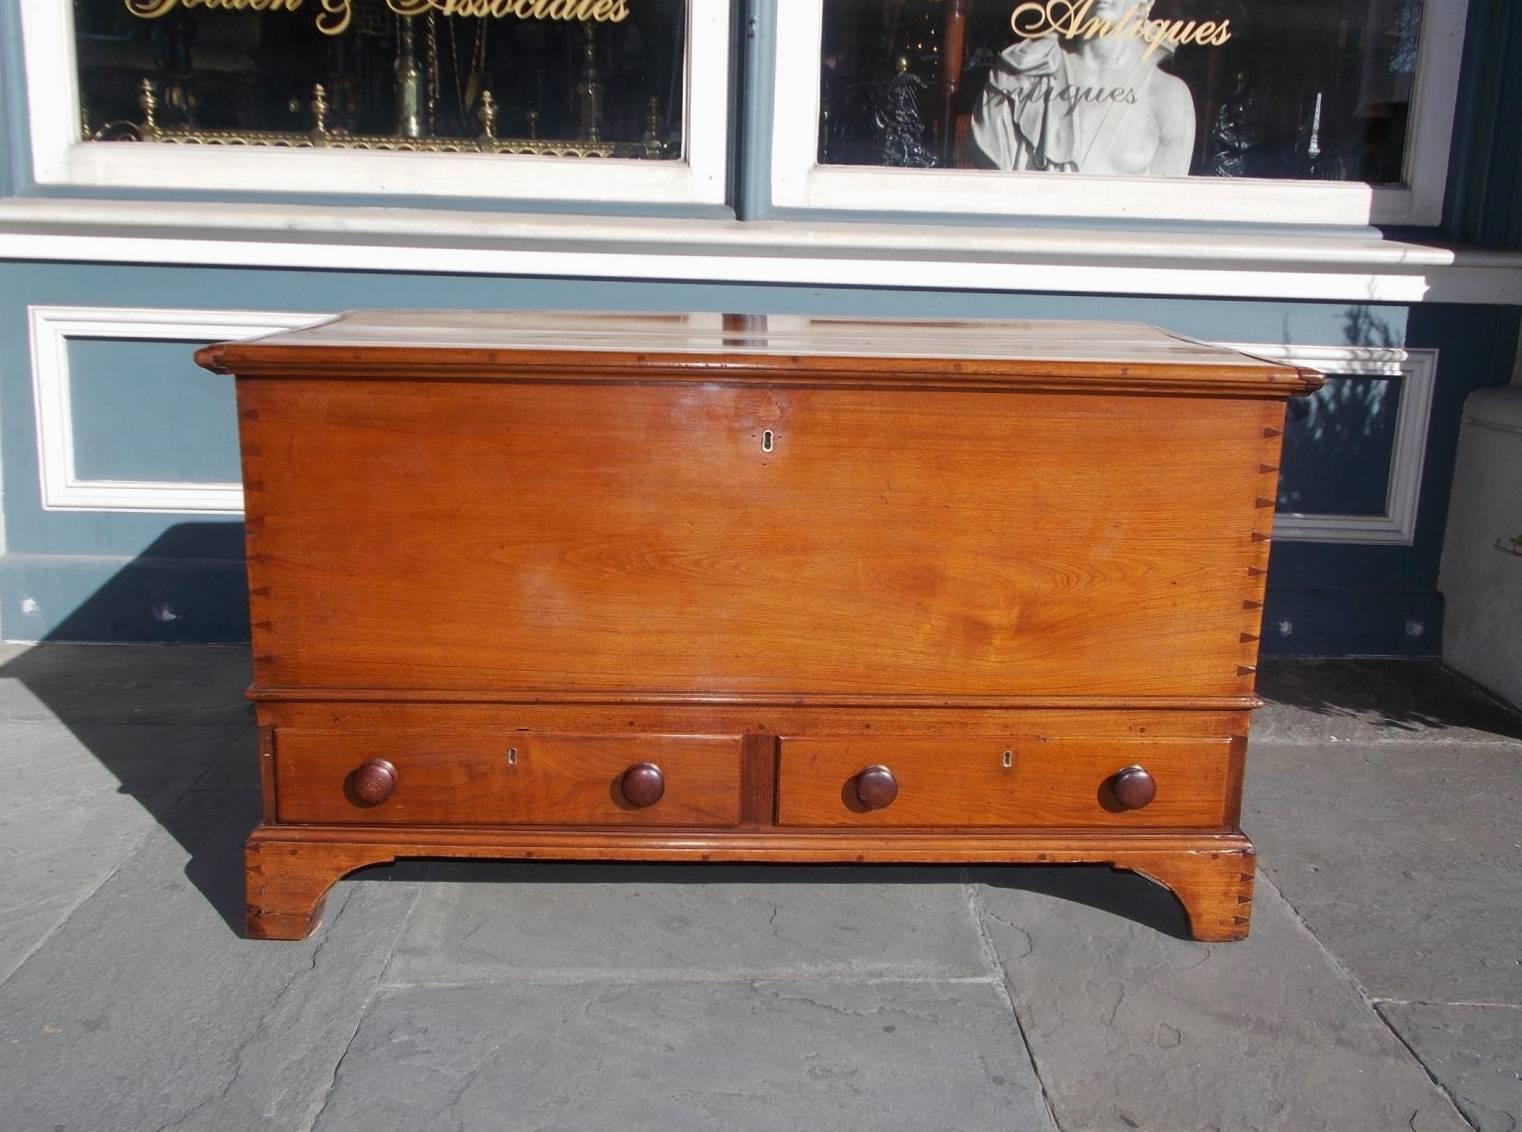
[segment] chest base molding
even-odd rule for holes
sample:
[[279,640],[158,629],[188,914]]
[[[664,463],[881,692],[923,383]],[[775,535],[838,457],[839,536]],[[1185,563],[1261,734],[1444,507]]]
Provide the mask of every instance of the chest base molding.
[[1241,833],[1176,834],[1044,831],[1036,833],[945,831],[896,831],[889,837],[870,832],[638,831],[484,830],[412,827],[399,829],[311,825],[295,828],[261,824],[250,836],[245,850],[248,934],[257,939],[302,940],[320,924],[326,893],[335,881],[356,869],[413,858],[467,858],[515,860],[927,864],[1105,864],[1143,876],[1172,891],[1184,908],[1193,938],[1204,941],[1234,941],[1247,936],[1253,891],[1255,850]]

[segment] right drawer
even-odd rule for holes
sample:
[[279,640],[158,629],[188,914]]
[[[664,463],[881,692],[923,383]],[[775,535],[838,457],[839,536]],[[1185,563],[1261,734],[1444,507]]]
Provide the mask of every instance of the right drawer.
[[852,736],[782,738],[778,771],[777,820],[781,826],[832,827],[1167,827],[1214,828],[1234,824],[1241,748],[1228,738],[1093,739],[1089,738],[905,738]]

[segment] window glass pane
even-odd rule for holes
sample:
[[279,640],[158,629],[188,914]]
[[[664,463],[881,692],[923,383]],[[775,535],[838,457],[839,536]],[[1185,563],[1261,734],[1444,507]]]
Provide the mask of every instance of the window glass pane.
[[1397,183],[1401,180],[1424,0],[824,0],[820,163],[1136,175],[1245,177]]
[[1291,399],[1287,413],[1277,504],[1278,511],[1313,514],[1384,515],[1389,509],[1388,493],[1403,386],[1400,378],[1329,374],[1323,387],[1310,397]]
[[84,136],[93,140],[545,154],[560,156],[681,159],[687,0],[73,0]]

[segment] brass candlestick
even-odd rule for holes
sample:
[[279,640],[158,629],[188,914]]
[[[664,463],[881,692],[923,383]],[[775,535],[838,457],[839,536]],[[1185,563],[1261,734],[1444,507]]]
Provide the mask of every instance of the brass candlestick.
[[423,76],[416,57],[414,30],[410,17],[398,17],[398,37],[395,67],[397,119],[397,135],[408,138],[425,137]]
[[593,26],[585,22],[582,26],[585,35],[582,70],[576,89],[579,112],[579,139],[588,142],[601,142],[604,87],[597,68],[596,49]]
[[497,109],[493,93],[489,90],[482,90],[480,97],[480,105],[477,111],[477,116],[481,129],[480,138],[483,149],[491,150],[495,148]]

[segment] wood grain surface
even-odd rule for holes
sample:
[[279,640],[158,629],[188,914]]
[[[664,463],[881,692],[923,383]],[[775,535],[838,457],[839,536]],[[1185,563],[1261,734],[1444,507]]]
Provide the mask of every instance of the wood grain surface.
[[[1278,439],[1261,435],[1282,407],[1253,402],[844,390],[610,387],[593,396],[570,386],[242,381],[256,685],[342,688],[683,690],[696,692],[1029,695],[1251,695]],[[766,428],[776,435],[774,452],[760,450]]]
[[[892,736],[782,738],[777,787],[779,825],[809,827],[990,827],[1224,828],[1230,740],[1188,739],[1099,740],[1073,737],[1037,738],[1028,736],[928,738]],[[1157,797],[1142,809],[1126,810],[1119,805],[1108,785],[1113,774],[1134,763],[1143,766],[1157,782]],[[850,784],[859,772],[870,765],[886,766],[898,781],[897,798],[883,809],[868,809],[856,800]]]
[[317,927],[326,891],[337,878],[360,867],[413,857],[720,862],[928,863],[962,861],[990,864],[1064,864],[1103,863],[1142,874],[1175,892],[1188,915],[1196,939],[1222,941],[1244,938],[1248,933],[1254,878],[1255,849],[1243,835],[1121,832],[1047,832],[1042,834],[899,831],[888,837],[876,831],[698,831],[480,830],[413,827],[260,826],[251,834],[245,853],[248,886],[247,925],[254,938],[300,939]]
[[[424,732],[284,729],[279,731],[276,776],[279,821],[300,823],[573,825],[736,826],[740,817],[740,741],[739,736],[494,734],[488,731],[438,730]],[[383,759],[396,768],[397,784],[391,796],[378,806],[357,803],[348,779],[369,759]],[[632,765],[653,762],[665,777],[665,793],[655,805],[633,807],[621,796],[619,779]]]
[[620,314],[589,312],[437,311],[366,311],[347,314],[314,326],[205,348],[196,357],[206,368],[245,376],[302,377],[380,377],[407,381],[445,376],[467,381],[546,380],[575,383],[609,380],[790,383],[821,381],[949,389],[1056,389],[1073,391],[1202,393],[1214,397],[1283,397],[1316,389],[1323,379],[1314,371],[1258,358],[1139,323],[1042,320],[872,318],[688,313]]

